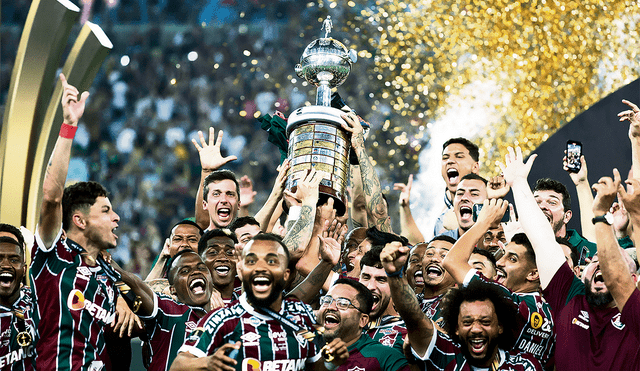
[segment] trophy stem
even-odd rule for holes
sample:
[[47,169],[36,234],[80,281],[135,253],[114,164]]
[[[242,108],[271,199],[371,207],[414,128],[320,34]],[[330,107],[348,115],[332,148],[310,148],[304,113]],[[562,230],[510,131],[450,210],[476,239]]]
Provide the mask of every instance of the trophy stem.
[[316,105],[329,107],[331,104],[331,89],[328,81],[321,81],[317,89],[316,101]]

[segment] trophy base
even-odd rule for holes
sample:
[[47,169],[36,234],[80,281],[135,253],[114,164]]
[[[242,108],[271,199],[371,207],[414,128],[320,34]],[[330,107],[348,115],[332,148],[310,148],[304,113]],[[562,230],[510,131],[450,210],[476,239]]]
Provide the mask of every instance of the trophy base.
[[349,173],[349,159],[350,139],[347,132],[341,128],[344,121],[340,116],[345,113],[338,109],[322,106],[309,106],[298,109],[288,117],[287,132],[289,136],[289,143],[288,156],[291,161],[291,167],[287,180],[287,187],[293,194],[297,188],[298,181],[306,176],[312,168],[326,173],[319,186],[320,197],[319,204],[324,204],[329,197],[333,198],[337,215],[343,215],[346,211],[347,197],[346,190]]

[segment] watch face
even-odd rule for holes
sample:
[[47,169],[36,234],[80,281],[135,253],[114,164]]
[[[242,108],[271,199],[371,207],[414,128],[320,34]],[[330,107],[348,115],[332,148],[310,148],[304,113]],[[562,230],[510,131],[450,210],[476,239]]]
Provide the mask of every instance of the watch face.
[[604,216],[604,217],[606,221],[609,225],[612,225],[614,221],[614,218],[612,214],[610,213],[606,213]]

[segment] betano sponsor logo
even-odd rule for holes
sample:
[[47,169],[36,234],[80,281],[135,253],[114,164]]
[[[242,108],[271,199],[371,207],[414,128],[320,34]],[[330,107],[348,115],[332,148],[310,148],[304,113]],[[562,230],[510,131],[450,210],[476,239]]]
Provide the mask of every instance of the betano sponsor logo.
[[4,368],[4,367],[20,361],[24,359],[29,358],[33,356],[33,345],[25,348],[21,347],[20,349],[11,351],[7,354],[0,357],[0,368]]
[[89,314],[95,318],[104,322],[105,323],[111,323],[115,317],[115,313],[111,313],[106,310],[100,306],[85,298],[83,293],[76,289],[75,289],[70,292],[67,302],[68,307],[72,310],[79,310],[86,309]]
[[285,360],[276,360],[260,361],[254,358],[245,358],[242,363],[242,371],[296,371],[305,369],[305,359]]

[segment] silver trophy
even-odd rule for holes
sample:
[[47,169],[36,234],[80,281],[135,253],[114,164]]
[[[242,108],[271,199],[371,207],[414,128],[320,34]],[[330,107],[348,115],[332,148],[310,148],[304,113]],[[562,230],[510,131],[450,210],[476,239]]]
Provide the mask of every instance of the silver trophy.
[[341,129],[344,121],[341,117],[345,112],[330,106],[331,102],[331,89],[344,83],[351,70],[351,65],[357,61],[355,50],[349,50],[340,42],[330,37],[332,23],[329,15],[323,23],[324,37],[313,41],[305,48],[299,64],[295,68],[297,75],[311,84],[317,86],[316,105],[299,108],[288,117],[287,132],[289,140],[288,157],[291,161],[291,168],[287,181],[287,188],[294,193],[298,183],[312,168],[330,174],[320,182],[320,193],[334,198],[334,207],[340,216],[346,211],[346,190],[349,172],[349,156],[350,142],[349,133]]

